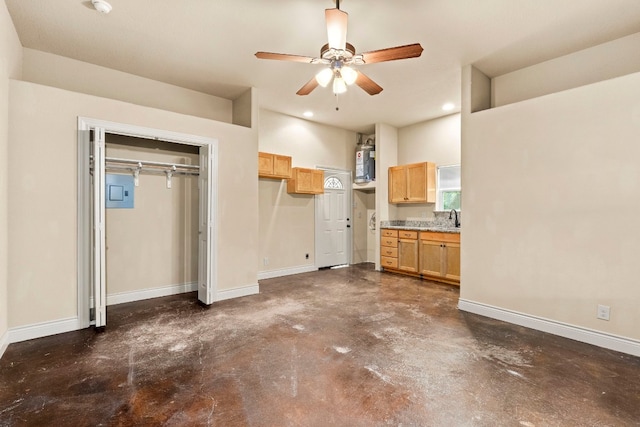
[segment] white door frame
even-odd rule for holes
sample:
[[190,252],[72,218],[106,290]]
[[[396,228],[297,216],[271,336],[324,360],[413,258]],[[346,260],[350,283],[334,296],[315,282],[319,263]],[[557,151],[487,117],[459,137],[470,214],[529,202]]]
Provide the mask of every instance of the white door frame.
[[[352,264],[352,258],[353,225],[352,188],[351,184],[353,179],[352,171],[348,169],[342,169],[331,167],[316,166],[316,169],[322,170],[324,172],[349,173],[349,181],[345,190],[346,197],[347,201],[346,205],[348,210],[347,215],[349,225],[347,233],[347,243],[346,247],[347,253],[347,264]],[[318,235],[317,218],[319,214],[316,202],[314,200],[314,209],[315,219],[314,217],[315,255],[316,259],[314,261],[315,267],[318,267],[318,263],[317,259],[320,248],[320,245]],[[323,178],[323,188],[324,186],[324,176]]]
[[[210,169],[207,181],[211,224],[209,237],[210,261],[209,271],[217,272],[217,234],[218,226],[217,203],[218,139],[211,138],[102,120],[83,117],[78,117],[78,176],[78,197],[77,212],[78,216],[77,293],[78,322],[81,328],[90,327],[90,289],[92,270],[92,206],[94,201],[92,197],[90,174],[90,157],[91,147],[90,132],[97,129],[101,132],[154,140],[160,140],[175,143],[200,147],[208,146],[209,162]],[[210,274],[210,280],[207,284],[211,301],[215,300],[217,292],[217,274]]]

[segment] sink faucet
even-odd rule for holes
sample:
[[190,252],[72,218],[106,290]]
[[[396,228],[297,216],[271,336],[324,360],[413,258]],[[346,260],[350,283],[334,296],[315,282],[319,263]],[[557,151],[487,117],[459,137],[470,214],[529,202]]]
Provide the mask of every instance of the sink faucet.
[[456,210],[454,209],[453,208],[450,212],[449,219],[452,219],[452,214],[455,214],[455,226],[456,228],[460,227],[460,223],[458,219],[458,215]]

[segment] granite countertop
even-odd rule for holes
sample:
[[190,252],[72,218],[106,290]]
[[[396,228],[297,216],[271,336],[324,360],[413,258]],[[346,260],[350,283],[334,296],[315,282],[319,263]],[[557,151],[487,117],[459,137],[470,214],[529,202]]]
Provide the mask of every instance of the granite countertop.
[[447,224],[437,221],[413,221],[393,220],[391,221],[381,221],[380,228],[393,229],[398,229],[418,231],[429,231],[451,233],[461,233],[461,227],[456,227],[452,224]]

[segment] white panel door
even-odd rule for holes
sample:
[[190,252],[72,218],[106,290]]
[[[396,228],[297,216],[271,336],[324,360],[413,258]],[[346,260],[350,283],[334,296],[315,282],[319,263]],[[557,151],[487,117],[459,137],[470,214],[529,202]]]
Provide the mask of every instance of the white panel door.
[[102,327],[106,325],[106,264],[105,251],[106,247],[105,238],[105,132],[103,128],[94,128],[92,144],[93,166],[93,212],[92,279],[94,302],[95,327]]
[[316,267],[320,268],[347,264],[349,263],[350,233],[350,181],[351,177],[349,172],[329,170],[324,172],[324,194],[316,195]]
[[214,154],[208,144],[200,147],[199,196],[199,250],[198,254],[199,258],[198,267],[198,300],[203,303],[208,305],[214,303],[215,292],[213,284],[214,267],[214,246],[213,231],[214,223],[213,216],[214,212],[213,205],[214,200],[211,190],[213,183],[213,166]]

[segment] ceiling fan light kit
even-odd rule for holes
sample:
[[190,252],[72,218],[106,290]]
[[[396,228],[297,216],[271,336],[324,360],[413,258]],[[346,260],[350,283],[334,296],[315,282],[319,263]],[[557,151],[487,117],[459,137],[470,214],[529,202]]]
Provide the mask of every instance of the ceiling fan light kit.
[[330,83],[333,78],[334,74],[333,70],[329,68],[325,68],[323,69],[317,73],[315,77],[317,81],[320,86],[325,87]]
[[256,58],[263,59],[281,60],[325,65],[326,67],[319,72],[298,91],[298,95],[309,95],[318,85],[326,88],[333,79],[332,91],[336,95],[346,92],[348,86],[354,83],[371,95],[376,95],[384,89],[360,71],[356,70],[353,66],[361,66],[365,64],[420,57],[423,49],[419,43],[383,49],[357,54],[355,47],[346,41],[348,17],[347,13],[339,9],[339,0],[337,0],[335,8],[325,10],[328,43],[321,48],[320,56],[315,58],[298,55],[274,53],[270,52],[256,52]]

